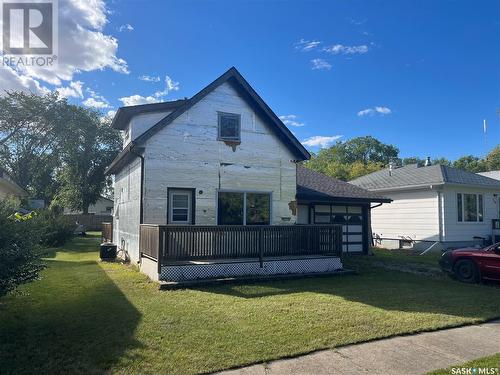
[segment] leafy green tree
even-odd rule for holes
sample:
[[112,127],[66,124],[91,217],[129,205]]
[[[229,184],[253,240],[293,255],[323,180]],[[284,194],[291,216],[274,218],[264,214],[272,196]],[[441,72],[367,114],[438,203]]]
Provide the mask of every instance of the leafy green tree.
[[464,170],[475,173],[482,172],[488,170],[488,166],[484,159],[470,155],[466,155],[454,161],[452,165],[455,168]]
[[403,158],[402,160],[402,164],[405,165],[417,164],[421,164],[425,163],[425,160],[414,156],[415,157],[411,157]]
[[21,92],[7,92],[0,100],[0,165],[5,168],[15,181],[29,192],[31,196],[50,200],[57,188],[54,178],[54,172],[59,164],[58,154],[67,121],[67,102],[58,98],[57,94],[49,94],[42,96]]
[[304,164],[308,167],[336,178],[346,181],[380,169],[389,163],[390,160],[397,157],[399,152],[398,148],[392,145],[385,144],[370,136],[359,137],[343,142],[338,142],[329,148],[323,149],[316,155],[312,156],[311,160]]
[[497,145],[490,151],[486,157],[487,170],[500,170],[500,146]]
[[55,204],[88,214],[89,205],[94,204],[102,193],[108,181],[104,174],[105,170],[121,149],[121,140],[119,132],[110,127],[109,121],[103,120],[99,112],[76,106],[71,106],[71,115],[67,124],[67,136],[62,145],[61,156],[62,164],[57,174],[57,178],[60,188],[55,200]]
[[438,165],[451,166],[452,164],[448,159],[444,157],[439,157],[441,158],[432,159],[431,161],[433,165]]

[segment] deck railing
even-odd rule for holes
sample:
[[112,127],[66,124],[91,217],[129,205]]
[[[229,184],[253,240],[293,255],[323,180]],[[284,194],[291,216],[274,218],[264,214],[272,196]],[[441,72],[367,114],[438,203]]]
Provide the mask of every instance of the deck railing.
[[161,259],[162,263],[170,261],[250,258],[259,258],[262,262],[265,257],[316,255],[335,255],[340,257],[342,253],[342,225],[298,225],[276,226],[232,226],[228,225],[216,226],[164,226],[143,224],[140,228],[140,253],[155,259]]
[[101,238],[102,242],[113,242],[113,223],[111,222],[102,222],[101,225],[102,229],[102,233]]

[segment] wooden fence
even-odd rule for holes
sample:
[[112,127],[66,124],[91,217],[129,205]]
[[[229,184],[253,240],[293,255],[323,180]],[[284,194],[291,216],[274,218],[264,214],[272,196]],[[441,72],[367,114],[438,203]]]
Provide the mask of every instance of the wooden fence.
[[77,222],[77,221],[81,224],[85,225],[86,231],[101,231],[103,222],[108,222],[112,221],[112,215],[104,215],[82,214],[66,214],[65,217],[68,221],[73,224]]
[[269,257],[309,255],[335,255],[340,257],[342,253],[342,225],[300,225],[278,226],[164,226],[143,224],[140,228],[140,253],[156,259],[161,259],[162,263],[172,261],[208,259],[260,258]]

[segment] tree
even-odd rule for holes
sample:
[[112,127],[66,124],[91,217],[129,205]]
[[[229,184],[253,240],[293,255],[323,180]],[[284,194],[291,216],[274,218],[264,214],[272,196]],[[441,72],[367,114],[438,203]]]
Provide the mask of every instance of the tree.
[[329,148],[321,150],[317,155],[313,154],[311,160],[304,164],[307,167],[336,178],[347,181],[383,168],[392,159],[398,156],[399,151],[398,148],[392,145],[385,144],[370,136],[356,138],[343,142],[338,142]]
[[500,146],[497,145],[490,151],[486,157],[485,161],[487,166],[487,170],[500,170]]
[[448,159],[444,157],[439,157],[441,158],[432,159],[432,161],[431,161],[433,165],[438,165],[451,166],[452,164]]
[[66,101],[58,98],[57,94],[49,94],[42,96],[21,92],[7,92],[5,96],[0,98],[0,162],[16,182],[29,192],[31,196],[44,199],[49,201],[57,188],[54,178],[54,171],[59,164],[58,155],[61,137],[64,132],[67,121]]
[[110,164],[121,148],[121,139],[118,131],[111,128],[108,120],[103,120],[100,114],[95,111],[76,106],[70,106],[71,115],[69,119],[67,135],[62,147],[61,154],[62,165],[57,174],[57,180],[61,186],[55,201],[57,205],[69,208],[73,210],[88,213],[89,206],[97,201],[108,181],[104,173],[106,167]]
[[402,160],[402,164],[405,165],[418,164],[422,164],[426,161],[418,157],[413,156],[415,157],[411,157],[403,158]]
[[479,172],[483,172],[489,169],[484,159],[470,155],[466,155],[456,160],[452,164],[454,168],[460,169],[475,173]]

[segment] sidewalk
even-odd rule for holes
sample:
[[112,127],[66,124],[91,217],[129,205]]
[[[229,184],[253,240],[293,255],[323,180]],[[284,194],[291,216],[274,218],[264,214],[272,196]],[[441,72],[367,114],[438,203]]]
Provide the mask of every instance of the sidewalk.
[[491,355],[500,352],[500,320],[488,323],[407,336],[397,337],[342,347],[337,349],[326,350],[290,359],[278,360],[265,364],[260,364],[234,370],[225,371],[220,373],[226,375],[238,375],[313,374],[317,375],[328,374],[392,374],[396,375],[405,374],[423,374],[430,371],[464,363],[473,359]]

